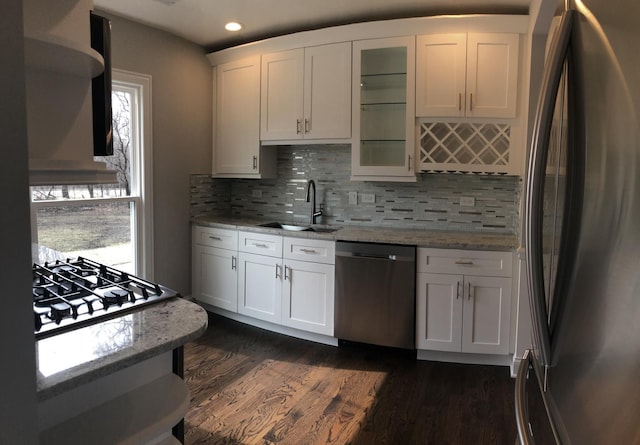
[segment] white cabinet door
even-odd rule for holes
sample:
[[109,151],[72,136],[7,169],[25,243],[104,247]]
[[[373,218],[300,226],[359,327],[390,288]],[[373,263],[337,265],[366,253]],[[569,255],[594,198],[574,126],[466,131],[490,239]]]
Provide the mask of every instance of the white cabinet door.
[[249,58],[220,65],[216,67],[216,105],[214,165],[214,174],[231,175],[260,175],[260,136],[259,132],[260,112],[260,56]]
[[416,81],[416,116],[465,116],[466,65],[466,34],[435,34],[417,36]]
[[473,276],[464,276],[465,282],[464,301],[462,319],[463,326],[462,331],[462,352],[493,354],[507,354],[509,350],[511,299],[511,290],[512,280],[508,278]]
[[417,300],[416,304],[417,318],[416,334],[417,338],[416,345],[418,349],[422,349],[457,352],[461,351],[462,325],[462,307],[463,303],[461,286],[464,278],[460,275],[417,273]]
[[260,136],[261,140],[278,140],[297,139],[302,137],[303,125],[302,117],[303,113],[303,101],[304,49],[294,50],[262,55],[261,94]]
[[304,105],[303,139],[346,139],[351,137],[351,42],[341,43],[305,48]]
[[469,251],[465,250],[418,248],[417,261],[416,341],[418,349],[484,354],[508,354],[509,350],[511,316],[512,260],[512,252]]
[[351,43],[347,42],[267,54],[262,56],[260,139],[266,141],[309,139],[348,139],[351,135]]
[[211,305],[234,312],[238,311],[237,298],[237,252],[203,245],[195,244],[194,248],[193,259],[193,296],[198,300]]
[[417,40],[416,105],[416,116],[433,117],[491,117],[514,118],[516,114],[518,79],[519,34],[510,33],[470,33],[468,34],[438,34],[418,36]]
[[285,260],[284,267],[284,277],[282,300],[282,324],[288,326],[310,332],[333,336],[334,300],[334,265],[292,260]]
[[415,37],[402,37],[357,41],[353,43],[352,125],[352,178],[362,180],[415,181]]
[[239,252],[238,259],[238,312],[245,315],[277,324],[281,324],[281,310],[282,276],[283,270],[280,256],[276,257]]
[[508,33],[483,33],[477,34],[469,33],[467,43],[467,95],[468,99],[466,115],[473,117],[495,117],[512,118],[516,116],[518,77],[518,63],[519,35]]

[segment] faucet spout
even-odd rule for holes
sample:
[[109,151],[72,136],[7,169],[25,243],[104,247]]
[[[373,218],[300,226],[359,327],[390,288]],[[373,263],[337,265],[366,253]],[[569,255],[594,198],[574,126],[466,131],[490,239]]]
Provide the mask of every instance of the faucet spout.
[[[316,217],[323,215],[322,209],[316,211],[316,188],[314,180],[309,180],[307,185],[306,194],[306,202],[310,202],[310,198],[312,203],[311,207],[310,218],[310,224],[316,224]],[[313,193],[311,193],[311,189],[313,189]]]

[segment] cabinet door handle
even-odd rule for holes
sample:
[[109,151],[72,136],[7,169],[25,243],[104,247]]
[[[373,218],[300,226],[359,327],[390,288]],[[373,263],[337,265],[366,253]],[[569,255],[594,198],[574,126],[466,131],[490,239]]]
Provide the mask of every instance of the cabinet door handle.
[[456,299],[457,301],[460,297],[460,291],[462,286],[460,285],[463,284],[459,281],[457,282],[456,293]]
[[268,248],[268,245],[261,243],[253,243],[254,247],[263,248]]
[[301,132],[301,121],[302,120],[298,119],[296,121],[296,134],[300,134]]
[[223,241],[222,240],[220,237],[214,236],[209,235],[208,237],[213,240],[219,241]]
[[301,252],[306,253],[314,253],[314,254],[318,252],[314,249],[312,249],[300,248]]
[[473,111],[473,95],[474,94],[470,93],[470,103],[469,110],[472,111]]
[[470,282],[468,282],[468,300],[471,300],[473,298],[472,291],[473,286],[472,286]]
[[257,156],[254,155],[253,158],[253,170],[257,170]]
[[237,258],[234,256],[232,256],[232,263],[231,261],[232,267],[231,265],[232,270],[235,270],[237,267]]
[[408,155],[408,162],[407,167],[408,165],[408,171],[411,171],[411,155]]
[[308,118],[305,118],[304,122],[305,134],[308,134],[310,131],[310,122]]
[[459,111],[462,111],[462,103],[461,101],[462,95],[463,94],[459,93],[459,103],[458,105]]
[[275,278],[278,279],[281,277],[280,273],[280,267],[282,267],[278,264],[276,264],[275,267]]
[[458,259],[460,260],[456,260],[455,263],[457,265],[474,265],[474,262],[471,260],[466,260]]
[[286,280],[290,280],[290,269],[289,267],[285,265],[284,268],[284,279]]

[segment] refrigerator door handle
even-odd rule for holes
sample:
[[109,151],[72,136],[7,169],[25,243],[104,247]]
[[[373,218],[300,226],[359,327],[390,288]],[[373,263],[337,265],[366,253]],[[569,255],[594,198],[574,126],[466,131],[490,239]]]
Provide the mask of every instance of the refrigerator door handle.
[[[530,419],[528,407],[527,392],[527,379],[535,378],[534,387],[539,389],[544,407],[545,413],[537,413],[542,415],[546,414],[551,433],[556,444],[562,444],[559,436],[557,426],[550,415],[549,402],[546,392],[543,389],[543,383],[540,375],[541,369],[537,363],[532,350],[526,350],[520,363],[517,374],[515,388],[515,399],[516,421],[519,443],[521,445],[537,445],[530,425]],[[551,436],[546,439],[551,440]]]
[[524,354],[519,366],[516,379],[515,390],[515,399],[516,421],[519,443],[521,445],[534,445],[533,440],[529,426],[529,420],[526,397],[526,384],[529,367],[529,356],[530,352],[528,349]]
[[545,298],[542,251],[543,198],[548,149],[557,91],[569,45],[573,18],[575,11],[569,10],[564,13],[552,46],[552,58],[548,63],[543,79],[542,92],[539,99],[534,127],[527,174],[525,210],[526,214],[525,223],[526,262],[529,296],[532,315],[533,333],[543,366],[549,366],[551,362],[551,349],[548,319],[549,315]]

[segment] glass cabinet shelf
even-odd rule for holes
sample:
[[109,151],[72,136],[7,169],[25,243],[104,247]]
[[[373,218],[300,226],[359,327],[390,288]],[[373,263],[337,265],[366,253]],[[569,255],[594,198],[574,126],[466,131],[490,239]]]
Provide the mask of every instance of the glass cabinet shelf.
[[415,177],[411,164],[413,155],[412,122],[414,104],[411,93],[415,80],[413,74],[415,65],[414,58],[414,40],[410,38],[392,38],[367,41],[354,42],[354,85],[357,89],[354,95],[354,129],[358,135],[358,140],[354,141],[352,159],[352,172],[354,176],[365,176],[369,179],[379,177],[385,179]]

